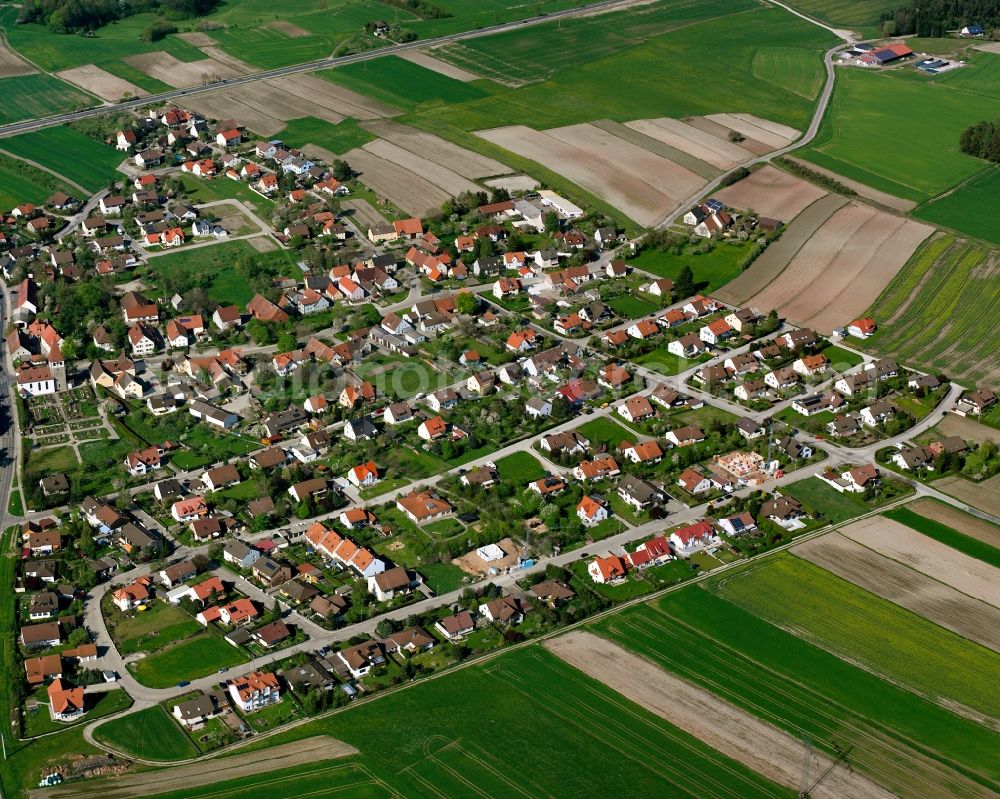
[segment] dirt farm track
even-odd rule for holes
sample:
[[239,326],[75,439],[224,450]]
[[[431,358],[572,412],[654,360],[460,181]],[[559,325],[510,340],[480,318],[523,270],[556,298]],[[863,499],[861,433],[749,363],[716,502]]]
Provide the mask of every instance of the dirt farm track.
[[[575,631],[548,641],[546,647],[566,662],[733,759],[779,784],[795,788],[799,786],[802,767],[802,745],[800,741],[703,690],[680,679],[612,642],[587,632]],[[836,768],[812,793],[813,799],[889,799],[892,794],[856,772]],[[830,763],[825,756],[813,751],[812,774],[824,772]]]

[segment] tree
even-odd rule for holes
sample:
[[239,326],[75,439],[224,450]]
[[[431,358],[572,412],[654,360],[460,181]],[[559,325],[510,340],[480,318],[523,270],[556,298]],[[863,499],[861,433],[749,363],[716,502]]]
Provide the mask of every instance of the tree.
[[483,236],[477,240],[476,247],[476,254],[478,258],[487,258],[492,256],[496,253],[496,248],[495,244],[489,236]]
[[79,549],[83,555],[89,558],[93,558],[96,551],[91,527],[89,525],[84,525],[79,540]]
[[478,306],[478,298],[474,293],[466,291],[461,291],[455,297],[455,309],[457,313],[464,315],[471,315],[475,313]]
[[559,230],[560,226],[559,218],[555,212],[550,211],[544,215],[543,220],[545,232],[551,235],[552,234]]
[[348,163],[341,159],[335,159],[332,165],[332,173],[337,180],[343,182],[355,177],[355,173]]
[[693,271],[689,265],[685,264],[680,270],[674,282],[674,296],[680,299],[686,298],[692,296],[695,292],[695,287]]

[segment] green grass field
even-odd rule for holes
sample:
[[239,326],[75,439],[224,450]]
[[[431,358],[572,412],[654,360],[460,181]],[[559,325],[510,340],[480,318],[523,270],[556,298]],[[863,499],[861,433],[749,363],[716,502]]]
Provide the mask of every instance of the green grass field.
[[[960,153],[959,142],[960,133],[973,122],[1000,117],[1000,99],[951,89],[945,84],[930,84],[920,81],[911,71],[875,73],[859,69],[839,69],[834,94],[817,137],[812,146],[797,153],[801,157],[841,174],[903,198],[919,201],[929,199],[982,170],[985,162]],[[899,148],[899,133],[906,130],[908,147]]]
[[395,56],[388,56],[316,73],[321,77],[402,109],[412,110],[419,106],[463,103],[486,97],[491,93],[474,82],[463,82]]
[[864,344],[866,349],[935,372],[943,372],[955,379],[995,384],[999,376],[994,355],[1000,347],[1000,330],[993,322],[1000,304],[1000,288],[990,266],[997,253],[975,242],[942,235],[925,242],[897,274],[867,312],[880,323],[891,319],[892,323],[883,325]]
[[988,207],[1000,194],[1000,168],[994,167],[982,172],[953,191],[922,205],[914,211],[913,215],[927,221],[996,243],[1000,245],[1000,218],[995,214],[983,214],[982,209]]
[[881,13],[900,7],[894,0],[792,0],[788,4],[812,17],[834,25],[847,27],[861,31],[863,35],[875,35]]
[[[795,792],[772,784],[558,660],[535,645],[501,657],[483,666],[464,669],[441,679],[424,682],[373,703],[355,707],[258,744],[268,745],[325,733],[359,747],[368,770],[392,788],[395,795],[418,798],[465,797],[601,796],[622,789],[625,773],[629,796],[638,798],[702,799],[706,797],[793,797]],[[498,728],[515,734],[496,736]],[[392,722],[407,717],[405,726]]]
[[577,432],[589,440],[592,446],[605,445],[613,452],[622,441],[633,442],[637,440],[635,434],[609,417],[599,417],[589,421],[577,428]]
[[130,670],[139,682],[151,688],[169,688],[180,682],[206,676],[223,667],[231,667],[246,662],[247,658],[243,652],[225,641],[222,636],[205,632],[152,654],[130,665]]
[[[265,218],[269,215],[274,206],[274,201],[263,197],[252,191],[246,183],[238,182],[222,177],[209,180],[204,180],[192,175],[180,173],[179,176],[189,200],[196,203],[201,203],[225,199],[234,199],[242,203],[247,202],[256,213]],[[220,207],[219,212],[227,210]]]
[[235,266],[237,259],[256,255],[256,250],[249,244],[242,240],[216,244],[189,251],[182,250],[150,259],[151,270],[158,276],[163,276],[175,271],[189,272],[213,275],[207,291],[209,297],[219,303],[234,303],[240,306],[245,305],[254,295],[253,289],[237,272]]
[[29,202],[38,205],[42,203],[56,191],[62,190],[71,195],[75,192],[71,187],[53,176],[22,161],[0,154],[0,210],[6,212],[15,206],[25,202]]
[[546,471],[534,456],[526,452],[516,452],[496,461],[497,471],[501,479],[510,481],[516,484],[521,485],[540,479],[545,476]]
[[57,173],[93,192],[100,190],[111,180],[123,177],[116,169],[123,159],[123,154],[68,127],[53,127],[4,139],[0,144],[0,148],[18,156],[33,160],[53,170]]
[[0,79],[0,95],[4,100],[0,107],[0,124],[6,124],[21,120],[53,115],[58,113],[85,108],[97,104],[97,99],[68,84],[48,75],[35,73],[28,75]]
[[676,375],[692,366],[698,360],[689,360],[675,355],[667,351],[665,347],[660,347],[635,358],[635,362],[661,374],[669,376]]
[[348,118],[336,124],[312,117],[290,120],[284,129],[274,136],[292,147],[300,148],[310,143],[323,147],[339,155],[373,140],[374,136],[360,127],[356,119]]
[[[866,513],[872,509],[858,495],[847,493],[841,494],[814,476],[786,485],[783,490],[809,508],[819,513],[832,523],[840,523]],[[797,420],[804,418],[796,415]]]
[[147,759],[169,761],[197,756],[197,751],[194,745],[167,713],[162,706],[156,705],[108,722],[98,727],[94,734],[96,739],[120,751],[131,754],[141,752]]
[[751,70],[754,77],[772,84],[809,100],[816,100],[825,78],[821,51],[787,47],[768,47],[759,49],[753,58]]
[[[485,37],[442,48],[436,54],[486,78],[502,82],[525,81],[530,85],[497,91],[488,97],[444,108],[421,108],[415,118],[422,127],[448,122],[467,131],[518,123],[539,129],[608,117],[620,122],[650,116],[681,116],[726,111],[746,111],[802,129],[807,124],[813,103],[789,90],[754,78],[750,69],[755,54],[763,47],[783,47],[822,50],[834,43],[830,34],[783,11],[755,6],[745,0],[729,2],[723,8],[706,0],[675,0],[634,9],[575,19]],[[729,79],[707,94],[688,90],[699,81],[704,68],[703,54],[712,51],[713,69],[726,74]],[[605,101],[608,83],[615,84],[615,104]]]
[[[899,507],[886,512],[885,516],[922,533],[958,551],[996,567],[1000,568],[1000,549],[965,534],[949,526],[935,520],[927,518],[905,507]],[[982,523],[977,519],[977,523]]]
[[708,253],[693,253],[690,248],[680,255],[651,249],[644,250],[636,257],[628,259],[628,264],[657,276],[675,280],[683,266],[689,266],[692,270],[697,288],[703,292],[712,292],[729,282],[742,272],[741,263],[749,251],[749,246],[745,243],[719,243]]
[[157,17],[153,14],[137,14],[101,28],[92,37],[56,34],[38,24],[15,25],[17,11],[12,8],[0,10],[0,21],[13,48],[26,54],[41,68],[53,72],[81,65],[96,64],[116,74],[116,64],[121,64],[120,58],[147,52],[166,51],[183,61],[192,61],[207,57],[203,52],[175,36],[170,36],[158,42],[146,42],[141,39],[141,34]]
[[152,602],[149,609],[129,617],[123,616],[116,610],[111,611],[111,619],[115,625],[113,635],[116,646],[122,655],[127,655],[142,651],[149,653],[165,647],[178,640],[186,638],[197,633],[203,629],[197,621],[179,608],[164,601]]
[[[797,737],[808,736],[815,747],[831,752],[831,740],[850,750],[850,765],[906,799],[984,796],[1000,787],[1000,766],[994,756],[1000,738],[995,731],[951,712],[865,670],[854,661],[846,661],[756,617],[702,587],[689,587],[652,602],[629,608],[598,623],[597,630],[665,668]],[[708,581],[715,585],[726,582],[727,575]]]
[[804,560],[785,553],[723,578],[712,588],[720,597],[829,651],[932,700],[960,703],[991,718],[1000,718],[1000,685],[986,684],[976,676],[993,672],[1000,667],[1000,655],[965,639]]

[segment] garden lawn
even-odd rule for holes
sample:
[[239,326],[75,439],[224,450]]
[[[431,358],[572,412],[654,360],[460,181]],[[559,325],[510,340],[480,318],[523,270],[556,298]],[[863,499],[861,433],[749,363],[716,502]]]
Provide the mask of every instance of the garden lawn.
[[669,352],[666,348],[662,347],[650,351],[633,359],[634,362],[659,373],[668,376],[676,375],[697,363],[699,359],[691,360],[683,358]]
[[403,446],[394,448],[383,455],[384,463],[378,464],[381,466],[394,468],[398,474],[410,481],[418,481],[435,475],[448,468],[447,463],[434,455],[424,451]]
[[[814,746],[831,754],[831,736],[841,746],[850,749],[851,767],[869,775],[901,796],[926,796],[926,778],[934,785],[948,784],[946,775],[970,774],[990,792],[1000,789],[1000,765],[994,756],[999,741],[996,731],[958,715],[864,669],[857,661],[847,662],[717,596],[702,586],[724,584],[730,573],[672,593],[654,602],[632,607],[601,620],[595,629],[683,678],[797,737],[808,734]],[[822,621],[831,627],[824,607]],[[917,662],[925,662],[922,651]]]
[[95,739],[127,754],[141,753],[143,757],[154,760],[172,761],[195,757],[198,753],[196,747],[159,704],[108,722],[98,727],[94,733]]
[[188,681],[209,675],[223,667],[231,667],[246,662],[248,658],[241,650],[227,643],[221,635],[205,632],[157,652],[129,665],[130,670],[139,682],[151,688],[164,688],[171,687],[182,681]]
[[64,112],[81,109],[97,104],[97,99],[50,75],[37,73],[0,79],[0,97],[4,97],[0,108],[0,124],[7,124],[22,120],[49,116]]
[[1000,568],[1000,550],[984,542],[966,535],[945,524],[925,517],[904,506],[887,511],[884,516],[905,525],[946,545],[964,554]]
[[362,499],[369,499],[397,489],[409,484],[410,480],[401,477],[382,479],[373,486],[359,490],[359,494]]
[[[840,174],[904,198],[919,201],[928,199],[984,169],[984,162],[961,153],[958,141],[963,130],[974,122],[1000,117],[1000,99],[951,89],[945,84],[929,84],[910,74],[911,70],[879,72],[857,69],[838,70],[834,94],[817,137],[811,147],[799,152],[800,156]],[[908,146],[900,149],[898,133],[906,129]]]
[[831,523],[837,524],[859,516],[871,510],[865,501],[855,494],[847,493],[841,494],[814,476],[786,485],[783,489],[790,495],[801,502],[807,508],[819,513]]
[[356,119],[348,118],[336,124],[312,117],[289,120],[284,129],[275,137],[293,147],[300,148],[307,144],[314,144],[339,154],[360,146],[372,140],[376,137],[360,127]]
[[535,457],[529,453],[520,451],[504,457],[496,461],[497,472],[500,478],[520,486],[545,477],[546,471]]
[[459,567],[450,563],[427,563],[419,566],[418,571],[424,579],[424,583],[436,594],[440,595],[456,590],[461,587],[466,573]]
[[[86,695],[86,715],[76,723],[80,724],[117,713],[130,707],[133,702],[127,691],[116,689],[110,691]],[[58,722],[51,719],[48,706],[48,698],[45,689],[40,689],[38,699],[42,703],[35,713],[24,714],[24,737],[31,737],[63,730],[68,726],[65,722]]]
[[857,353],[832,345],[830,345],[821,350],[821,353],[826,356],[835,370],[841,372],[852,367],[860,365],[863,361],[863,357]]
[[425,531],[439,538],[450,538],[461,533],[465,528],[457,519],[449,518],[432,522],[423,526]]
[[258,732],[263,732],[290,721],[301,714],[298,704],[286,693],[280,702],[265,707],[251,713],[244,714],[244,718],[250,727]]
[[606,304],[619,316],[626,319],[635,319],[652,314],[659,310],[659,306],[651,302],[635,296],[630,296],[626,295],[609,299]]
[[985,683],[976,676],[1000,670],[1000,655],[943,628],[789,553],[782,553],[737,572],[730,572],[711,587],[719,596],[776,625],[789,630],[848,661],[858,664],[920,695],[945,702],[957,702],[993,718],[1000,718],[1000,684]]
[[982,213],[982,209],[989,207],[1000,194],[1000,168],[994,167],[982,172],[956,189],[924,204],[914,211],[913,215],[932,223],[956,230],[1000,245],[1000,216],[992,213]]
[[606,417],[598,417],[578,427],[576,431],[589,440],[592,446],[602,444],[607,446],[609,451],[613,451],[621,441],[635,442],[637,440],[635,434],[611,419]]
[[51,169],[59,175],[82,186],[93,193],[106,186],[110,180],[123,177],[116,169],[124,157],[122,153],[66,126],[49,128],[4,139],[0,144],[0,148],[18,156],[33,160]]

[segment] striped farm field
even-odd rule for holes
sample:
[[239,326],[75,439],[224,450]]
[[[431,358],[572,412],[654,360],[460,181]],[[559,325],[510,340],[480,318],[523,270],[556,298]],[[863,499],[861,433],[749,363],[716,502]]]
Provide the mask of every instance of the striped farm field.
[[0,79],[0,95],[3,99],[0,109],[0,124],[5,124],[29,118],[40,117],[87,107],[96,104],[96,100],[70,84],[48,75],[37,73]]
[[[818,750],[830,752],[832,741],[850,750],[851,767],[903,799],[987,799],[1000,788],[1000,765],[993,756],[1000,741],[997,732],[925,699],[863,668],[857,660],[840,658],[718,596],[716,591],[732,577],[728,574],[669,594],[657,601],[628,608],[595,624],[594,630],[665,669],[797,737],[808,736]],[[812,794],[829,797],[829,791]]]
[[977,211],[994,202],[1000,191],[1000,168],[993,168],[982,172],[957,188],[920,206],[913,214],[919,218],[981,238],[1000,245],[1000,216],[994,213],[982,214]]
[[1000,388],[1000,365],[995,354],[1000,348],[1000,331],[995,324],[1000,308],[1000,253],[981,244],[949,235],[941,235],[924,243],[879,296],[867,313],[878,321],[879,331],[864,343],[866,348],[927,370],[944,372],[952,378]]
[[824,72],[821,52],[791,47],[763,47],[758,50],[753,59],[751,70],[754,77],[768,82],[811,100],[816,98],[822,85]]
[[983,682],[977,675],[1000,672],[1000,654],[975,644],[798,557],[784,553],[714,582],[713,589],[718,596],[848,661],[946,707],[963,706],[992,723],[1000,718],[1000,684]]
[[95,193],[113,178],[120,177],[116,167],[123,161],[123,155],[112,148],[100,143],[69,127],[48,128],[7,138],[0,142],[0,148],[16,156],[36,161],[67,179]]

